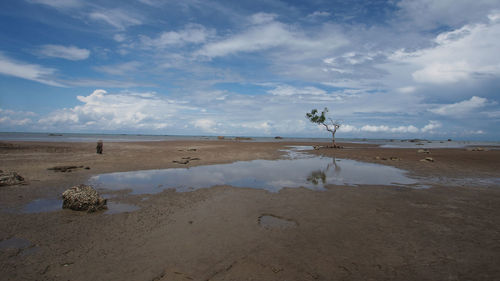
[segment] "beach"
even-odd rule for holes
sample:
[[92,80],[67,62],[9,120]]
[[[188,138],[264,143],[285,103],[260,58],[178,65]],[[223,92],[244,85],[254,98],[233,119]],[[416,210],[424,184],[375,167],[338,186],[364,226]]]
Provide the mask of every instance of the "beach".
[[[61,209],[44,212],[27,212],[24,206],[43,198],[57,198],[69,187],[87,182],[93,176],[109,173],[176,168],[181,169],[245,161],[282,159],[288,146],[311,146],[315,143],[285,142],[248,142],[228,140],[125,142],[104,142],[104,154],[96,154],[95,142],[40,142],[0,141],[0,170],[14,171],[26,179],[24,185],[0,186],[0,280],[496,280],[500,279],[500,150],[489,148],[478,150],[463,148],[428,149],[429,153],[418,152],[418,148],[381,148],[373,144],[341,143],[343,149],[307,149],[304,154],[331,158],[342,168],[342,161],[354,160],[358,163],[378,164],[404,170],[407,176],[423,183],[421,186],[364,184],[360,185],[325,184],[324,189],[283,188],[276,192],[255,188],[245,188],[220,185],[183,192],[165,188],[153,194],[133,194],[125,190],[109,192],[110,201],[137,209],[110,214],[103,211],[88,213]],[[58,166],[74,166],[69,173],[50,169]]]

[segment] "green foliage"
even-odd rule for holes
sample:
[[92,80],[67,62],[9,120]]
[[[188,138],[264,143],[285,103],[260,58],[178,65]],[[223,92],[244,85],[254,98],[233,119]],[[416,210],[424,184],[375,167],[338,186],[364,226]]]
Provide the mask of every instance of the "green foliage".
[[325,122],[326,118],[325,114],[328,112],[328,108],[324,107],[326,108],[321,112],[321,115],[318,115],[318,111],[317,109],[313,109],[310,113],[306,113],[306,117],[312,122],[318,124],[322,124]]

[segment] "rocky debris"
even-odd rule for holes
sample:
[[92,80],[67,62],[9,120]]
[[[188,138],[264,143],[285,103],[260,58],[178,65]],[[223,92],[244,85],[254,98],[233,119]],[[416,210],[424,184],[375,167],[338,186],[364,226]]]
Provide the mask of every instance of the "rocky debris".
[[474,148],[469,148],[466,150],[471,151],[488,151],[482,147],[472,147]]
[[85,185],[81,185],[73,186],[62,193],[63,203],[63,208],[66,208],[78,211],[82,211],[93,212],[104,209],[107,209],[107,200],[101,197],[98,193],[92,186]]
[[68,165],[64,165],[62,166],[56,166],[49,168],[48,169],[48,170],[52,170],[56,172],[71,172],[78,169],[83,169],[81,168],[88,170],[91,168],[87,166],[85,167],[81,165],[81,166]]
[[24,178],[15,172],[4,172],[0,170],[0,186],[6,186],[13,185],[24,184]]
[[392,156],[388,158],[384,157],[377,156],[373,159],[378,160],[382,160],[386,161],[387,160],[398,161],[402,160],[398,157]]
[[427,149],[419,149],[418,148],[417,153],[429,154],[431,152]]
[[426,158],[419,160],[422,162],[434,162],[434,159],[431,157],[426,157]]
[[326,149],[341,149],[345,147],[335,144],[331,145],[329,145],[323,146],[317,145],[313,146],[314,151],[315,150]]
[[96,149],[96,153],[98,154],[102,154],[103,152],[103,141],[101,140],[100,139],[97,143]]
[[182,159],[180,160],[175,160],[171,162],[179,164],[185,164],[183,165],[190,163],[188,162],[193,161],[200,160],[200,158],[194,157],[182,157]]

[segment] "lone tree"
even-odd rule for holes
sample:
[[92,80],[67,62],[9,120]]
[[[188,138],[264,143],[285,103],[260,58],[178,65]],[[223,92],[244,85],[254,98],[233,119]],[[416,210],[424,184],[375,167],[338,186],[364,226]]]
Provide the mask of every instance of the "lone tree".
[[340,148],[340,146],[337,146],[335,142],[335,134],[337,130],[341,125],[340,121],[335,121],[330,118],[327,119],[330,121],[330,124],[325,123],[327,118],[325,115],[328,111],[328,108],[325,107],[323,111],[322,110],[321,115],[318,114],[318,110],[317,109],[313,109],[310,113],[306,113],[306,118],[311,122],[317,124],[323,125],[326,129],[328,131],[332,134],[332,144],[333,148]]

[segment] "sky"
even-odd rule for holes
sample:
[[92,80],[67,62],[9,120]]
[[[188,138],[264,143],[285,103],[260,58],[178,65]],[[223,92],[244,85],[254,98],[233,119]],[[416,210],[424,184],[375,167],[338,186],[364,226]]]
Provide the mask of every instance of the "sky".
[[329,117],[343,124],[335,136],[349,138],[422,138],[433,139],[500,140],[500,0],[378,0],[364,1],[320,0],[298,1],[266,0],[241,1],[191,0],[105,0],[7,0],[0,2],[0,132],[22,132],[132,133],[136,134],[329,137],[329,133],[320,126],[310,123],[304,116],[313,109],[329,108]]

